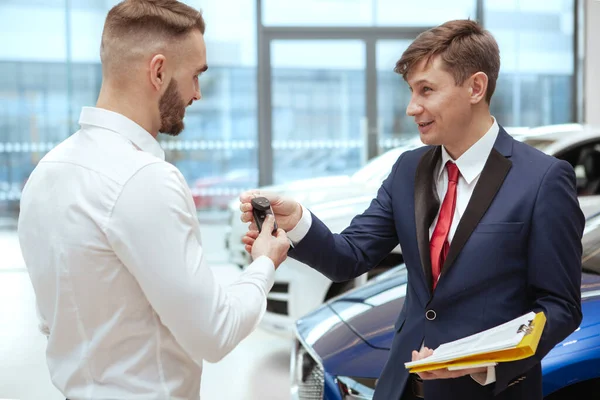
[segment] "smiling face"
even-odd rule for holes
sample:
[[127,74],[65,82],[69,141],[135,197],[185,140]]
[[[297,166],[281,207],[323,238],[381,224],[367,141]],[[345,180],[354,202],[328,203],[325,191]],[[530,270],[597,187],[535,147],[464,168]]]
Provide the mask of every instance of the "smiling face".
[[421,141],[428,145],[442,145],[451,147],[461,140],[466,134],[465,130],[470,127],[472,116],[472,91],[469,79],[461,85],[457,85],[453,76],[444,69],[444,64],[440,56],[435,56],[430,61],[423,59],[412,68],[406,79],[412,93],[410,102],[406,111],[407,115],[414,118],[419,130]]
[[490,114],[489,105],[496,86],[500,65],[500,58],[498,46],[493,36],[476,22],[471,20],[452,20],[420,34],[403,53],[394,70],[402,76],[408,84],[412,92],[411,100],[407,108],[407,113],[417,123],[421,141],[429,145],[443,145],[455,160],[488,131],[494,121]]

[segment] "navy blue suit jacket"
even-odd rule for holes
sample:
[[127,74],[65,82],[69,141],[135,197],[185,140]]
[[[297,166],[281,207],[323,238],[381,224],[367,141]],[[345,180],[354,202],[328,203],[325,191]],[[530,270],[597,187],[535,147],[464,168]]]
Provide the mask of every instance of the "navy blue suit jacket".
[[[396,245],[400,244],[408,273],[408,287],[405,302],[395,325],[396,332],[390,353],[375,392],[374,400],[399,400],[410,376],[403,363],[411,360],[411,351],[419,349],[422,343],[431,348],[493,327],[531,311],[543,311],[548,319],[536,353],[533,357],[518,361],[497,364],[495,383],[483,387],[468,376],[455,379],[426,381],[424,387],[426,400],[471,399],[542,399],[541,360],[551,349],[579,326],[582,317],[580,299],[583,217],[577,198],[574,172],[571,165],[515,140],[501,129],[452,241],[437,287],[433,292],[429,244],[429,228],[438,212],[440,202],[435,187],[433,172],[441,156],[441,147],[425,147],[402,154],[366,211],[353,219],[349,227],[340,234],[333,234],[315,215],[309,233],[288,253],[292,257],[309,265],[335,281],[345,281],[363,274],[378,264]],[[435,320],[428,320],[425,315],[429,309],[436,312]]]

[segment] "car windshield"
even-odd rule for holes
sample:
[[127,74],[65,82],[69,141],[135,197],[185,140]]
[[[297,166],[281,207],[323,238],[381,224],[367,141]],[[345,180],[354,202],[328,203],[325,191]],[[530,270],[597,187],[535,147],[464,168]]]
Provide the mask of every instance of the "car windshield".
[[403,152],[417,148],[423,145],[418,136],[409,138],[396,147],[374,158],[356,172],[351,177],[352,181],[365,184],[373,184],[380,185],[390,172],[395,162]]
[[531,146],[536,148],[541,151],[544,151],[547,147],[556,142],[556,140],[554,139],[534,138],[531,138],[523,140],[523,142]]
[[600,213],[587,221],[582,241],[583,246],[582,267],[583,271],[588,273],[599,274],[600,276]]
[[517,131],[513,136],[514,138],[530,145],[542,151],[543,151],[560,140],[580,133],[584,131],[584,126],[580,124],[570,123],[571,124],[548,125]]
[[402,152],[402,148],[395,148],[373,159],[360,169],[353,174],[351,178],[353,182],[368,183],[377,181],[382,182],[389,173],[393,165]]

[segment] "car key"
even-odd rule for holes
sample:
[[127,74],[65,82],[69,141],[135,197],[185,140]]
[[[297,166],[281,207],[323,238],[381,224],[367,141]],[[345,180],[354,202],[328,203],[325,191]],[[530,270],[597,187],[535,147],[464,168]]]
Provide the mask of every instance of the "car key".
[[[251,204],[253,208],[253,214],[254,220],[258,228],[259,232],[261,232],[263,224],[268,213],[274,216],[270,203],[268,199],[264,197],[256,197],[251,200]],[[274,224],[273,234],[277,231],[278,227],[276,221]]]

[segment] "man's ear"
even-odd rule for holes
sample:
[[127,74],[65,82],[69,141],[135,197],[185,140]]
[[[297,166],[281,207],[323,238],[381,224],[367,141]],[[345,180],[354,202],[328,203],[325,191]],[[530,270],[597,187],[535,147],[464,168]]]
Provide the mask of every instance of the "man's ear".
[[156,91],[160,91],[166,81],[166,77],[165,74],[166,70],[165,66],[166,62],[166,57],[161,54],[157,54],[151,59],[150,64],[150,80]]
[[488,85],[488,76],[483,72],[478,72],[471,76],[471,78],[466,82],[469,86],[469,93],[471,104],[476,104],[485,99],[486,94]]

